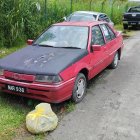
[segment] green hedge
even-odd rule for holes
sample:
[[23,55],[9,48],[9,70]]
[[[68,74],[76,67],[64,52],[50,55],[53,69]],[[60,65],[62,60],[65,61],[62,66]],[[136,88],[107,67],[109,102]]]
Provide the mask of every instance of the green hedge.
[[[70,0],[47,0],[47,6],[46,15],[45,12],[45,0],[0,0],[0,47],[11,47],[19,44],[24,41],[28,38],[34,39],[42,31],[46,28],[53,23],[60,21],[61,21],[62,17],[69,14],[71,9],[71,5]],[[124,3],[116,2],[113,6],[113,10],[111,10],[111,7],[107,1],[103,6],[100,1],[94,2],[94,0],[92,2],[90,6],[90,3],[85,1],[86,0],[73,0],[73,5],[72,7],[73,11],[80,10],[84,10],[101,11],[107,13],[110,17],[112,14],[112,19],[115,23],[116,24],[121,23],[122,18],[122,14],[125,10],[127,5]],[[40,6],[40,10],[37,9],[37,4],[38,2]]]

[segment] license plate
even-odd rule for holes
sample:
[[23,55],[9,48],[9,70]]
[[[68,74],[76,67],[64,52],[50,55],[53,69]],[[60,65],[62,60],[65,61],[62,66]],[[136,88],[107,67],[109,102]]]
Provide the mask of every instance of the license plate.
[[128,24],[128,21],[123,21],[124,24]]
[[136,25],[136,23],[131,23],[131,25]]
[[26,88],[18,86],[12,85],[6,85],[6,89],[10,91],[22,93],[26,93]]

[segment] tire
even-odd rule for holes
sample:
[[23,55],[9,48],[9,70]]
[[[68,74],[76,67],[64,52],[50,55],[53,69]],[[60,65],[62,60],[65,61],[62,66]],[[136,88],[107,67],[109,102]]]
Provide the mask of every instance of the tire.
[[132,25],[132,29],[137,29],[137,25]]
[[109,68],[114,69],[116,69],[118,65],[119,61],[119,55],[118,50],[114,56],[114,58],[112,62],[109,67]]
[[123,28],[126,29],[128,29],[128,25],[127,24],[123,24]]
[[75,81],[75,83],[72,95],[72,101],[76,103],[78,103],[82,101],[85,96],[86,92],[87,82],[85,75],[81,73],[79,73]]

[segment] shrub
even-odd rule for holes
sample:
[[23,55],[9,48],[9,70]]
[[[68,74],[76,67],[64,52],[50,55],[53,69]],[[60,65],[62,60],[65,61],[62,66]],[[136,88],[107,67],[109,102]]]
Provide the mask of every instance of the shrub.
[[[104,12],[108,14],[111,17],[115,24],[120,24],[122,19],[122,14],[129,5],[125,2],[122,2],[118,1],[113,4],[112,9],[109,2],[102,3],[102,1],[92,0],[73,0],[73,4],[71,8],[71,3],[70,0],[47,0],[47,5],[46,3],[47,8],[45,13],[45,0],[0,0],[0,47],[11,47],[20,43],[24,41],[28,38],[32,38],[33,39],[37,37],[39,33],[49,26],[53,23],[61,21],[62,17],[63,17],[71,13],[71,9],[74,11],[79,10],[88,10]],[[37,3],[40,4],[40,10],[38,9],[37,8]]]

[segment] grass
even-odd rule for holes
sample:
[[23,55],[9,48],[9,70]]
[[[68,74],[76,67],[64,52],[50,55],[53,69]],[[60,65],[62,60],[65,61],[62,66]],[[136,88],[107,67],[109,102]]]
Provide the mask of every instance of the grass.
[[0,136],[1,140],[3,139],[4,140],[8,140],[12,138],[14,135],[15,137],[15,133],[18,127],[25,121],[25,117],[27,113],[30,110],[28,109],[20,109],[23,108],[20,104],[16,104],[9,99],[8,97],[3,95],[3,93],[0,93],[1,94],[0,99]]
[[118,30],[124,31],[123,26],[122,24],[117,24],[116,26],[115,24],[115,29]]
[[[12,139],[17,137],[18,140],[40,140],[44,139],[44,135],[32,135],[27,132],[25,126],[25,118],[28,112],[32,110],[33,108],[37,103],[38,102],[34,100],[32,101],[28,99],[16,96],[14,96],[0,92],[0,140],[12,140]],[[0,58],[1,58],[13,52],[14,52],[19,49],[24,47],[26,45],[23,45],[19,47],[14,47],[7,49],[9,48],[0,48]],[[23,133],[23,137],[20,138],[21,133]],[[27,134],[27,138],[26,136]]]
[[[13,140],[14,137],[14,140],[42,140],[46,138],[47,137],[47,133],[42,134],[38,135],[33,135],[29,133],[26,129],[25,124],[25,118],[28,112],[34,109],[34,107],[39,103],[38,101],[20,97],[11,95],[10,94],[0,93],[0,113],[1,111],[0,120],[0,140]],[[62,117],[68,113],[69,113],[75,110],[75,106],[76,107],[74,103],[70,101],[68,101],[57,105],[53,105],[53,111],[54,109],[57,114],[57,115],[59,118],[60,121]]]
[[[23,121],[24,123],[26,112],[27,114],[27,110],[25,109],[22,110],[20,105],[16,104],[10,102],[9,98],[4,96],[3,93],[0,92],[0,138],[3,139],[7,140],[14,136],[15,134],[16,129],[22,124]],[[4,48],[0,48],[0,58],[1,58],[17,50],[18,49],[19,49],[18,47],[14,47],[9,49]]]
[[133,36],[135,32],[132,30],[125,30],[123,29],[123,25],[121,24],[117,24],[116,26],[115,24],[115,29],[119,31],[122,31],[123,37],[126,38]]
[[[26,116],[29,111],[33,110],[34,106],[28,106],[28,99],[20,97],[7,94],[0,92],[0,140],[13,140],[14,137],[14,140],[40,140],[44,139],[45,135],[44,134],[38,135],[31,135],[26,129],[25,124],[25,120]],[[35,102],[37,101],[32,101]]]
[[76,104],[70,101],[69,102],[65,104],[64,109],[65,107],[65,112],[68,113],[72,112],[73,111],[74,111],[76,106],[74,105]]

